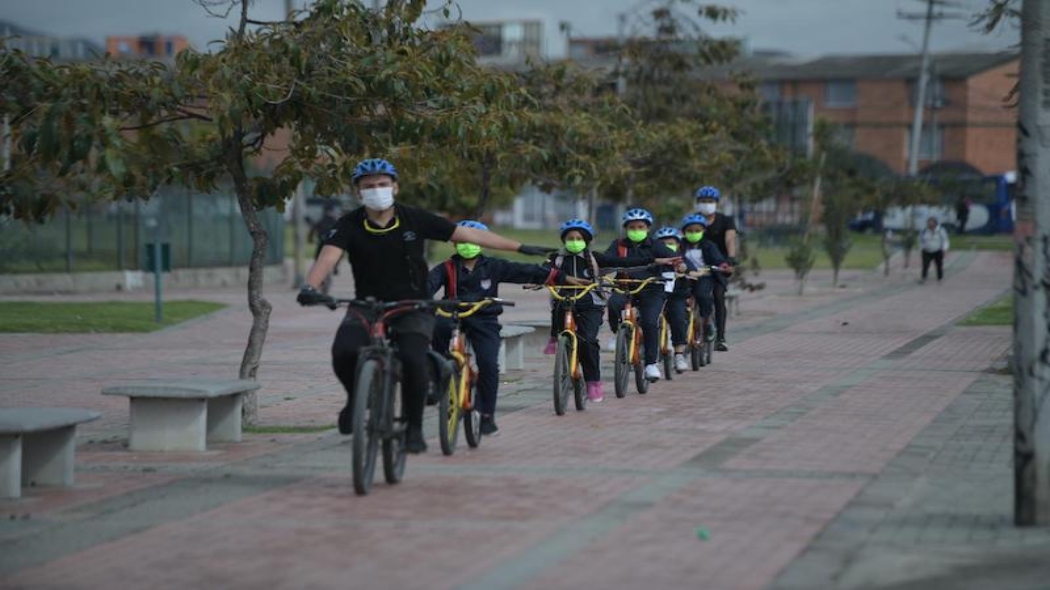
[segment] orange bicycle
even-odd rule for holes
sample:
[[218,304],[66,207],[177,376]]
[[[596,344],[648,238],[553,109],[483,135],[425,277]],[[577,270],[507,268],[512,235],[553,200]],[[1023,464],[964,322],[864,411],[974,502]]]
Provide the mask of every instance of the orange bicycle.
[[459,425],[462,420],[467,443],[470,448],[477,448],[481,443],[480,422],[480,413],[475,405],[477,377],[477,367],[471,363],[472,355],[468,340],[461,330],[461,320],[471,316],[487,306],[497,303],[511,307],[515,303],[496,298],[487,298],[476,302],[454,302],[450,307],[438,308],[437,315],[453,319],[453,328],[448,351],[446,355],[452,362],[452,372],[449,380],[446,394],[441,396],[438,403],[439,423],[439,440],[442,452],[446,456],[453,455],[458,441]]
[[[699,310],[699,304],[694,296],[690,295],[688,302],[688,325],[687,340],[692,370],[696,371],[703,367],[712,363],[714,343],[714,332],[709,323],[705,324]],[[732,269],[723,269],[718,267],[706,266],[702,268],[677,275],[695,281],[714,272],[722,272],[731,273]]]
[[[582,411],[586,409],[587,398],[581,366],[579,362],[579,344],[576,330],[575,307],[578,301],[600,286],[599,281],[585,285],[545,285],[555,300],[566,304],[563,328],[558,334],[553,377],[553,400],[556,415],[564,415],[567,408],[569,389],[573,391],[576,411]],[[563,295],[561,291],[575,291],[570,295]]]
[[[614,360],[614,389],[617,398],[625,397],[632,367],[634,372],[636,389],[639,394],[647,394],[649,382],[644,373],[644,343],[642,330],[632,298],[651,284],[662,283],[662,279],[652,277],[644,279],[612,279],[615,291],[625,296],[626,300],[625,306],[621,314],[621,321],[616,333]],[[624,285],[637,285],[631,289]]]

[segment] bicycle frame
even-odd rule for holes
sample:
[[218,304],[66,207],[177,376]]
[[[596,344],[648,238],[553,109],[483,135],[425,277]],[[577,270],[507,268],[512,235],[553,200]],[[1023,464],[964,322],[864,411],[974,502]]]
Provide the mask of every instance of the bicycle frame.
[[640,280],[632,279],[612,279],[616,285],[622,284],[637,283],[635,288],[614,287],[615,291],[624,295],[626,299],[625,306],[621,314],[621,324],[628,324],[631,329],[632,338],[628,350],[628,357],[632,365],[640,365],[642,361],[640,352],[643,337],[637,315],[637,311],[632,301],[633,297],[651,284],[663,282],[654,277]]
[[[599,287],[600,283],[595,282],[590,284],[581,286],[565,285],[559,286],[545,285],[555,300],[568,304],[564,317],[563,328],[559,333],[559,337],[563,335],[568,337],[571,342],[571,351],[569,359],[570,374],[574,380],[582,379],[582,370],[578,358],[579,347],[575,317],[575,306],[578,301],[593,290]],[[580,292],[570,296],[564,296],[559,293],[559,289],[576,289]]]

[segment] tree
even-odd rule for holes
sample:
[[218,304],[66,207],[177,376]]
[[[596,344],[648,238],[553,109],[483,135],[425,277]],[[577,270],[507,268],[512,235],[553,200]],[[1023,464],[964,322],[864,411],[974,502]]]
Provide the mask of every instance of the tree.
[[[171,64],[106,60],[99,63],[57,65],[13,51],[2,51],[0,113],[9,119],[15,142],[11,168],[0,175],[0,213],[24,219],[45,219],[61,206],[75,205],[77,193],[98,197],[146,199],[163,184],[185,185],[208,191],[229,178],[254,246],[249,267],[248,298],[253,320],[239,374],[243,379],[256,379],[271,307],[262,294],[263,258],[268,238],[256,212],[271,206],[280,207],[307,173],[316,179],[319,194],[343,193],[357,155],[390,153],[439,129],[454,135],[466,133],[465,113],[476,108],[488,75],[476,66],[473,47],[461,31],[430,31],[417,26],[426,0],[393,0],[381,12],[370,10],[357,1],[319,0],[292,21],[260,22],[250,19],[248,0],[198,0],[207,9],[239,10],[238,23],[215,53],[181,52]],[[251,164],[284,138],[289,142],[284,158],[265,174],[253,174]],[[254,398],[246,400],[246,418],[253,421],[256,410]]]

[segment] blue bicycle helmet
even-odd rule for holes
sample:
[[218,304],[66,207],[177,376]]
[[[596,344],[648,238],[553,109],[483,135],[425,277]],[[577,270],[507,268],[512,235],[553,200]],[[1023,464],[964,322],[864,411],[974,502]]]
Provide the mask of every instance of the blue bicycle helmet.
[[391,177],[396,181],[398,177],[396,169],[391,163],[384,159],[374,158],[372,159],[366,159],[358,163],[355,168],[352,178],[352,183],[357,184],[360,179],[365,176],[376,175],[387,175]]
[[645,221],[651,226],[654,221],[652,214],[647,210],[640,208],[630,208],[622,216],[622,224],[623,226],[632,221]]
[[666,226],[659,229],[654,233],[654,237],[657,239],[674,238],[680,240],[682,239],[682,235],[680,231],[676,228],[670,226]]
[[720,192],[716,187],[710,186],[702,186],[694,194],[695,199],[700,199],[705,198],[717,201],[720,199]]
[[588,242],[592,240],[595,234],[593,227],[585,220],[576,218],[565,221],[560,227],[560,236],[562,239],[569,230],[578,230],[586,234],[585,238]]
[[472,228],[487,231],[490,229],[483,223],[478,221],[472,220],[462,220],[457,223],[458,226]]
[[681,222],[681,227],[683,230],[690,225],[698,224],[702,225],[706,228],[708,225],[708,220],[704,215],[697,213],[684,216]]

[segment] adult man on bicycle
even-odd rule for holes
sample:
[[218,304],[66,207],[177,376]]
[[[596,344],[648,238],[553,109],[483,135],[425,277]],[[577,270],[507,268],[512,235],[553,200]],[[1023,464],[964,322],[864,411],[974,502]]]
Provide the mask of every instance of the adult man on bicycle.
[[[712,186],[703,186],[696,191],[695,195],[698,212],[706,217],[708,222],[704,235],[704,240],[714,243],[730,266],[737,266],[737,229],[735,219],[717,211],[717,207],[720,200],[720,191]],[[720,275],[715,278],[713,289],[716,334],[715,351],[729,351],[725,341],[727,315],[726,292],[729,283],[726,277]]]
[[[499,258],[483,256],[480,245],[467,242],[456,242],[456,253],[443,263],[433,267],[429,273],[427,291],[432,296],[443,287],[444,298],[470,302],[499,297],[498,289],[501,283],[540,284],[547,280],[551,268],[536,264],[517,263]],[[494,304],[461,321],[462,330],[472,344],[478,368],[477,392],[481,417],[480,433],[487,436],[495,435],[499,430],[495,420],[499,380],[498,365],[501,325],[497,317],[503,312],[503,305]],[[439,320],[434,339],[435,350],[447,351],[452,331],[452,322]],[[462,220],[458,226],[488,231],[488,227],[479,221]]]
[[[652,239],[648,234],[653,222],[653,216],[649,211],[639,208],[630,208],[622,215],[622,224],[627,237],[614,240],[606,251],[607,255],[619,257],[644,257],[652,259],[673,259],[679,256],[659,240]],[[659,323],[666,296],[664,285],[657,283],[647,287],[636,296],[644,342],[645,377],[650,381],[658,381],[662,376],[659,365]],[[610,297],[608,308],[608,316],[610,327],[616,333],[627,298],[619,293]],[[663,272],[674,270],[669,266],[661,266],[628,273],[626,278],[637,280],[660,277]]]
[[[301,305],[314,305],[329,300],[317,290],[345,253],[348,257],[354,280],[357,299],[373,298],[385,302],[426,299],[427,264],[424,254],[424,240],[469,242],[493,249],[543,255],[549,249],[524,245],[493,233],[474,228],[458,227],[446,219],[419,208],[394,202],[399,189],[397,171],[391,163],[382,159],[366,159],[357,164],[351,180],[362,205],[340,218],[306,277],[306,284],[299,292],[297,300]],[[422,432],[424,399],[430,377],[426,355],[429,348],[435,320],[433,313],[418,311],[399,316],[391,325],[391,333],[404,368],[402,385],[405,398],[407,423],[405,450],[411,453],[425,452],[426,445]],[[349,312],[338,329],[332,347],[333,369],[347,393],[347,404],[339,413],[338,422],[340,433],[351,434],[354,390],[358,351],[370,341],[366,328]]]

